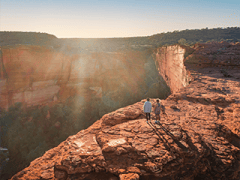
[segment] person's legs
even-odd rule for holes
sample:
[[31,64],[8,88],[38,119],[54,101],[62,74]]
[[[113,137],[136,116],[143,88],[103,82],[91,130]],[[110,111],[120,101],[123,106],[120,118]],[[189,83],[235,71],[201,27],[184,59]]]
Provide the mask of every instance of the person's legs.
[[158,114],[156,114],[156,120],[159,120],[160,122],[160,115]]
[[146,119],[149,120],[150,120],[150,113],[146,113]]

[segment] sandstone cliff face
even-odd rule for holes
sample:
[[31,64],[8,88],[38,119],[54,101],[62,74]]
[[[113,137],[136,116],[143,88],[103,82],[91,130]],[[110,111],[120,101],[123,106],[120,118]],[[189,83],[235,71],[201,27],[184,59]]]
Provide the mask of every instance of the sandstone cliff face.
[[[144,179],[221,179],[240,179],[240,103],[239,59],[235,62],[234,67],[221,64],[220,68],[211,60],[211,56],[207,56],[206,51],[216,47],[216,44],[204,44],[201,49],[194,47],[192,55],[184,59],[180,52],[185,51],[181,47],[175,46],[159,49],[158,52],[167,55],[169,59],[160,57],[156,54],[156,62],[162,65],[160,73],[166,72],[168,79],[166,79],[173,93],[165,100],[160,101],[165,108],[162,108],[160,124],[156,124],[152,119],[148,124],[145,120],[142,108],[145,99],[132,105],[119,109],[104,116],[87,129],[81,131],[75,135],[68,138],[58,146],[48,151],[41,157],[35,160],[26,168],[11,178],[14,179],[59,179],[63,180],[68,179],[119,179],[123,180]],[[194,56],[203,56],[208,60],[212,62],[203,68],[199,68],[199,62],[195,60]],[[239,45],[235,44],[227,44],[226,50],[237,49],[235,53],[239,53]],[[182,72],[178,77],[174,72]],[[192,82],[188,85],[190,77]],[[155,99],[150,99],[153,104]],[[180,56],[179,60],[176,56]],[[175,48],[180,50],[175,51]]]
[[174,46],[170,46],[159,48],[157,49],[155,54],[156,62],[157,63],[159,72],[170,88],[173,93],[177,91],[183,87],[186,87],[189,83],[190,79],[190,75],[187,73],[186,68],[184,65],[184,56],[186,52],[186,48],[182,47],[178,45],[172,45]]
[[73,57],[66,56],[62,53],[58,52],[54,52],[53,50],[42,47],[36,46],[25,46],[21,45],[16,47],[1,47],[1,90],[0,95],[1,93],[0,107],[7,109],[12,105],[17,102],[21,102],[27,106],[34,106],[43,103],[49,102],[54,100],[54,96],[56,96],[60,89],[60,85],[56,83],[59,81],[66,81],[70,73],[69,65],[72,60],[73,62]]
[[[139,89],[140,93],[135,94],[144,95],[145,91],[151,89],[151,85],[157,82],[152,81],[150,85],[146,85],[143,78],[146,72],[151,70],[144,67],[150,63],[148,63],[146,54],[139,52],[124,52],[106,53],[76,54],[66,54],[60,51],[56,51],[50,48],[35,46],[20,45],[16,46],[9,46],[1,47],[0,66],[0,107],[7,109],[16,102],[22,102],[25,107],[34,106],[42,104],[64,101],[71,96],[78,95],[86,101],[90,101],[93,96],[107,103],[106,105],[110,107],[112,106],[116,107],[119,102],[118,98],[121,93],[127,93],[123,90],[127,87],[134,91],[134,89]],[[163,97],[165,96],[163,92]]]
[[[47,150],[55,146],[64,140],[70,135],[77,133],[80,130],[88,127],[105,114],[127,105],[131,104],[148,96],[166,98],[169,92],[169,89],[163,79],[159,76],[153,59],[147,51],[92,52],[77,54],[71,51],[62,51],[47,47],[28,45],[18,45],[14,46],[7,46],[1,47],[0,70],[0,135],[1,146],[8,148],[11,156],[6,169],[11,171],[4,174],[10,174],[14,171],[19,171],[37,157],[41,155]],[[22,161],[21,165],[11,168],[11,164],[15,164]],[[7,114],[2,109],[8,110]]]

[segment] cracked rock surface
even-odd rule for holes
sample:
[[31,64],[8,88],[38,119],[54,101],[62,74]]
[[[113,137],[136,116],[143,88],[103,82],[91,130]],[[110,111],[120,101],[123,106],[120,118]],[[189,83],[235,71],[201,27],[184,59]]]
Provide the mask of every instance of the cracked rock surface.
[[[170,95],[166,100],[161,100],[162,107],[160,124],[156,124],[154,120],[146,122],[142,109],[145,99],[132,105],[117,110],[104,116],[87,129],[81,131],[75,135],[69,137],[58,146],[48,151],[41,157],[31,162],[30,166],[13,176],[11,180],[26,179],[33,179],[85,180],[89,179],[94,180],[102,179],[111,180],[140,180],[150,179],[154,180],[163,179],[240,179],[240,85],[239,74],[240,70],[236,67],[228,68],[228,72],[232,77],[225,76],[218,67],[206,67],[195,71],[191,71],[192,82],[187,86]],[[152,104],[156,103],[156,99],[151,99]],[[154,113],[151,113],[151,117],[155,119]]]

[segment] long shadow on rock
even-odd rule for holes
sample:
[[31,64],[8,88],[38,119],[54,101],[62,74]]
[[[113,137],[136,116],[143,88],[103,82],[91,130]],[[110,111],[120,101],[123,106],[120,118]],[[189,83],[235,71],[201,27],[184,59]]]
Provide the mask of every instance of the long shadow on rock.
[[[201,142],[200,143],[204,150],[204,152],[199,152],[198,148],[195,146],[187,132],[188,131],[182,130],[184,133],[186,137],[186,142],[188,145],[191,151],[187,154],[183,154],[185,155],[185,159],[188,159],[189,163],[181,169],[182,174],[175,178],[178,179],[192,179],[197,180],[196,177],[202,174],[202,175],[204,178],[202,179],[212,179],[212,176],[207,173],[205,173],[211,169],[209,159],[208,161],[208,156],[209,156],[211,151],[210,149],[205,142],[201,140]],[[199,137],[201,136],[197,133],[195,134]]]
[[230,105],[230,104],[235,102],[235,100],[231,99],[232,100],[228,100],[222,97],[220,97],[217,99],[213,99],[202,97],[196,97],[185,95],[181,95],[183,96],[177,96],[171,97],[168,99],[176,101],[179,100],[183,99],[193,103],[201,103],[199,104],[207,105],[211,104],[216,105],[220,107],[224,108]]
[[185,133],[187,141],[186,142],[189,146],[191,149],[192,150],[198,152],[198,149],[197,148],[193,143],[189,135],[188,134],[185,130],[181,130]]
[[98,172],[100,173],[93,172],[95,173],[83,174],[79,174],[69,175],[68,178],[72,180],[80,180],[78,179],[87,180],[106,180],[104,179],[109,180],[107,179],[112,180],[117,180],[119,179],[118,176],[115,175],[111,173],[107,172]]
[[216,134],[220,137],[223,137],[229,141],[229,143],[230,143],[236,147],[240,148],[240,137],[236,134],[231,131],[227,126],[221,124],[217,124],[216,123],[217,127],[216,131],[219,132]]
[[[210,155],[208,156],[208,160],[210,164],[210,169],[209,167],[208,173],[213,177],[219,179],[238,179],[240,178],[239,174],[240,170],[240,163],[239,165],[240,157],[240,153],[239,151],[235,151],[229,152],[230,154],[226,156],[232,156],[233,160],[230,165],[224,164],[222,160],[220,159],[225,159],[218,156],[220,155],[216,153],[216,147],[213,147],[214,144],[208,143],[207,145],[210,150]],[[226,139],[229,143],[238,148],[240,148],[240,138],[235,134],[228,128],[225,126],[221,124],[216,124],[216,129],[215,129],[217,137],[216,138],[220,137],[221,138]],[[218,148],[217,151],[219,150],[220,151]]]
[[177,139],[173,134],[169,131],[160,123],[159,124],[161,127],[166,133],[167,134],[169,135],[178,146],[179,147],[182,149],[184,150],[182,151],[188,151],[188,148],[185,146],[179,141]]
[[[171,152],[172,148],[171,150],[171,146],[165,138],[162,133],[160,133],[157,129],[152,123],[147,121],[148,125],[152,128],[155,133],[164,144],[164,146],[167,150]],[[175,153],[175,150],[174,151]]]
[[140,176],[140,179],[138,180],[171,180],[174,178],[167,176],[169,177],[161,177],[161,178],[153,176],[153,175],[149,176]]
[[[185,146],[179,141],[177,139],[173,134],[169,131],[160,123],[158,124],[163,131],[172,138],[172,139],[178,146],[179,147],[184,151],[188,151],[188,148]],[[168,149],[169,149],[173,148],[164,137],[162,133],[159,132],[157,127],[150,122],[149,125],[155,132],[159,137],[160,139],[164,139],[163,143],[165,140],[165,144],[168,145]],[[151,127],[150,125],[151,123]]]
[[210,144],[208,142],[208,145],[211,151],[210,156],[208,158],[209,161],[211,166],[211,170],[208,172],[214,177],[216,177],[221,179],[223,174],[223,172],[227,170],[226,166],[225,168],[223,162],[219,159],[215,151],[213,149],[215,148]]

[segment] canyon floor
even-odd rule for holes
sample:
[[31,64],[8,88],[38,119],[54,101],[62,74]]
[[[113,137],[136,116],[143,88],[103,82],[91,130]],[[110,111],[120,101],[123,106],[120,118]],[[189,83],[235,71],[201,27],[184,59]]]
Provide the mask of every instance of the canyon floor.
[[[151,113],[152,121],[146,122],[145,116],[142,110],[145,99],[132,105],[117,110],[105,115],[88,128],[68,138],[56,147],[46,152],[42,157],[38,158],[31,162],[30,166],[22,170],[11,178],[13,180],[39,179],[78,180],[99,180],[103,179],[110,180],[145,180],[149,179],[153,180],[162,179],[196,179],[240,179],[240,72],[238,66],[233,66],[226,69],[219,67],[208,67],[188,70],[191,76],[191,81],[189,85],[180,89],[172,94],[166,99],[161,101],[162,108],[160,124],[155,124],[155,115]],[[156,99],[151,98],[152,105],[156,102]]]

